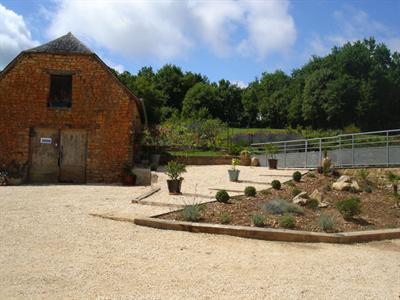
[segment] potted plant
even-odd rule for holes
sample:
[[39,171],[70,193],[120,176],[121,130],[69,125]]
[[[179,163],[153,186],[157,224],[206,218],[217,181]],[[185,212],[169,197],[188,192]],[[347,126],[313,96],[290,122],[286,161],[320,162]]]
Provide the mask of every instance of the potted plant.
[[27,170],[28,164],[27,162],[23,163],[20,163],[15,160],[13,160],[9,165],[7,168],[8,169],[7,176],[7,184],[12,185],[20,185],[24,183],[26,179],[27,175]]
[[123,185],[127,186],[131,186],[135,185],[137,176],[136,175],[129,164],[125,164],[123,168],[123,172],[122,181]]
[[328,174],[331,168],[332,162],[330,158],[328,157],[328,153],[327,149],[324,149],[324,157],[321,163],[322,171],[323,174],[326,175]]
[[175,161],[169,161],[166,168],[166,173],[167,175],[170,179],[167,180],[168,189],[170,194],[176,195],[180,195],[181,193],[181,187],[183,179],[181,176],[182,173],[186,172],[186,168],[185,164]]
[[232,161],[231,166],[232,164],[232,169],[228,170],[229,177],[230,181],[235,182],[237,182],[239,177],[240,170],[236,169],[236,166],[239,165],[240,161],[239,159],[235,158],[233,158]]
[[245,149],[240,152],[240,161],[241,165],[248,166],[252,163],[251,162],[250,151],[246,149]]
[[6,186],[8,182],[7,178],[8,174],[7,171],[3,170],[0,170],[0,186]]
[[278,149],[275,145],[271,144],[267,144],[265,147],[265,151],[266,157],[268,161],[268,165],[270,169],[277,169],[278,160],[274,156],[278,153]]

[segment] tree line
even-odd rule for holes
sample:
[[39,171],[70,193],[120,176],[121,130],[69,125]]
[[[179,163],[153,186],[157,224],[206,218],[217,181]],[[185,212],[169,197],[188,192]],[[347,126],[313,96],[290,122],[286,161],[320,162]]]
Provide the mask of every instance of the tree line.
[[206,118],[218,119],[230,126],[239,127],[262,127],[277,128],[296,127],[329,128],[334,129],[354,125],[364,130],[390,129],[400,126],[400,54],[389,50],[386,45],[371,38],[345,44],[340,47],[335,47],[324,57],[312,56],[309,62],[289,75],[279,70],[272,73],[265,72],[243,89],[225,79],[213,83],[204,75],[191,72],[185,72],[178,66],[166,64],[155,73],[151,67],[143,67],[135,76],[126,71],[118,75],[121,81],[139,97],[144,99],[150,124],[157,124],[165,121],[172,117],[191,118],[201,119]]

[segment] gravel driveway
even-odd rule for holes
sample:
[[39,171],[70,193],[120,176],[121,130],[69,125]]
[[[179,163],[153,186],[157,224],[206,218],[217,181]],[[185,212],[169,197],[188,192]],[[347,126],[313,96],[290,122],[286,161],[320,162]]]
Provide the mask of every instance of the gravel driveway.
[[[21,298],[59,299],[64,298],[87,299],[300,299],[318,298],[323,299],[398,299],[400,294],[400,240],[351,245],[303,244],[251,240],[219,235],[195,234],[185,232],[163,231],[90,216],[94,208],[100,210],[119,209],[125,207],[134,194],[140,192],[140,188],[131,188],[112,186],[38,186],[0,187],[0,299]],[[131,208],[145,214],[149,207],[132,204]]]

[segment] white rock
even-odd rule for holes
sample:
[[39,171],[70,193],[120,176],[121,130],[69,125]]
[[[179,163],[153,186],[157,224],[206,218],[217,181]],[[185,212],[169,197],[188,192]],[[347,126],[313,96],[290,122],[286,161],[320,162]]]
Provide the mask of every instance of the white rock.
[[323,197],[322,193],[319,192],[317,188],[316,190],[315,190],[311,193],[310,198],[313,199],[318,200],[320,202],[322,201]]
[[357,191],[361,191],[361,189],[358,183],[356,183],[358,182],[353,180],[351,184],[351,187]]
[[325,208],[329,206],[329,204],[325,202],[319,202],[318,205],[319,208]]
[[342,175],[336,182],[344,182],[351,183],[352,181],[350,176],[346,175]]
[[293,198],[292,202],[296,204],[304,205],[306,204],[308,200],[308,196],[307,192],[302,192],[300,193]]
[[351,185],[351,183],[345,182],[341,181],[343,182],[336,182],[332,184],[332,189],[334,190],[341,191],[345,191],[350,189]]

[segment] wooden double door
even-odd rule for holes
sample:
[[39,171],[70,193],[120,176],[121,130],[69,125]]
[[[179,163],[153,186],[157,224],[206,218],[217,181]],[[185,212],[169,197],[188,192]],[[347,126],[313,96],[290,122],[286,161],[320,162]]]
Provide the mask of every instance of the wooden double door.
[[87,145],[87,132],[83,130],[68,129],[62,130],[46,128],[35,128],[31,130],[30,139],[30,163],[29,174],[31,182],[40,183],[54,183],[58,182],[71,183],[82,183],[86,182],[86,167]]

